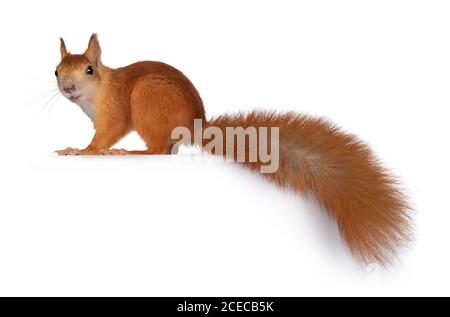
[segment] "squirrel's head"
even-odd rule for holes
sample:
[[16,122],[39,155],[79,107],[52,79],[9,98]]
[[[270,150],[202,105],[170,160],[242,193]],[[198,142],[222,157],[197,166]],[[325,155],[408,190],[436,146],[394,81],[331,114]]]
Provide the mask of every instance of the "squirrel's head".
[[101,49],[95,32],[90,39],[88,47],[84,53],[79,55],[71,54],[67,50],[63,39],[61,38],[60,50],[61,54],[61,60],[55,71],[55,75],[57,79],[58,87],[61,93],[72,102],[82,102],[91,99],[94,90],[100,81],[100,74],[102,66],[101,61]]

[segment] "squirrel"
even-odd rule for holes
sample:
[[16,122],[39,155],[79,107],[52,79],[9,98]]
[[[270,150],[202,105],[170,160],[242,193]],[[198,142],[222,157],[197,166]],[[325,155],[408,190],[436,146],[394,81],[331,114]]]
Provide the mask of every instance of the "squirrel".
[[[176,141],[171,134],[175,127],[184,127],[195,133],[194,121],[199,120],[205,129],[215,127],[223,131],[230,127],[279,127],[279,164],[277,172],[260,174],[282,188],[293,191],[303,197],[313,194],[324,209],[337,221],[343,241],[356,259],[364,263],[389,263],[398,253],[398,249],[411,241],[412,231],[411,209],[396,179],[379,161],[370,148],[355,136],[344,132],[327,120],[290,112],[282,113],[263,111],[254,111],[247,114],[223,115],[207,121],[201,97],[192,83],[180,70],[161,62],[141,61],[121,68],[113,69],[102,64],[101,49],[96,33],[91,36],[86,52],[80,55],[68,53],[64,40],[60,38],[61,61],[57,66],[55,73],[59,90],[68,99],[79,106],[94,123],[95,133],[90,144],[85,149],[67,148],[56,152],[60,155],[84,155],[171,154]],[[132,151],[110,148],[131,130],[135,130],[148,146],[146,150]],[[262,160],[244,161],[243,165],[255,171],[261,167]],[[219,154],[227,157],[229,150],[224,145]],[[200,146],[206,147],[202,140]],[[247,145],[245,151],[251,151]]]

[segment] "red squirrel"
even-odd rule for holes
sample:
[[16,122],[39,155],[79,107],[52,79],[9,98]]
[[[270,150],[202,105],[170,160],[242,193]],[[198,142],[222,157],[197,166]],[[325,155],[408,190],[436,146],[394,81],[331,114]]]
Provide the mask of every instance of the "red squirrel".
[[[101,49],[97,36],[93,33],[85,52],[79,55],[69,54],[62,38],[60,44],[61,60],[55,71],[60,92],[84,111],[93,122],[95,133],[91,143],[85,148],[80,150],[72,148],[56,151],[59,155],[132,154],[170,154],[177,140],[172,139],[172,131],[178,127],[184,127],[195,134],[194,121],[199,120],[203,130],[213,126],[225,132],[228,127],[277,127],[279,131],[279,166],[275,172],[261,174],[283,188],[291,190],[302,196],[313,194],[330,215],[336,219],[344,242],[355,257],[365,263],[373,262],[388,263],[397,253],[398,248],[410,241],[412,228],[410,208],[394,177],[381,165],[370,149],[355,136],[343,132],[327,120],[294,113],[278,114],[274,112],[254,111],[247,114],[224,115],[207,121],[201,98],[195,87],[183,73],[171,66],[160,62],[145,61],[114,69],[104,66],[101,60]],[[147,150],[131,151],[110,148],[131,130],[135,130],[147,145]],[[243,161],[243,165],[255,171],[261,169],[262,161],[259,157],[256,161]],[[212,154],[230,155],[230,150],[223,145],[222,151],[211,150]],[[247,155],[250,149],[246,144],[245,149]],[[206,147],[202,139],[200,146]]]

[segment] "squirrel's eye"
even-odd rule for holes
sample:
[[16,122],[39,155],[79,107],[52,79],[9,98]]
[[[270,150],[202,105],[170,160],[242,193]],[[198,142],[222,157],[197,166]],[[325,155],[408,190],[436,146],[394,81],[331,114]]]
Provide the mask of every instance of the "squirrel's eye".
[[56,69],[55,72],[55,76],[58,77],[58,73]]
[[86,74],[89,75],[93,75],[94,71],[92,67],[93,66],[88,66],[86,70]]

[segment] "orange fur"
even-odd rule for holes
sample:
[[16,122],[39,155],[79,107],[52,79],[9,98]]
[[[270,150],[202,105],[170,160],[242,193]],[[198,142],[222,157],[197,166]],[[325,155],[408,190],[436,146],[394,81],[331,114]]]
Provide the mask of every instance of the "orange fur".
[[[58,85],[62,93],[81,106],[94,122],[95,134],[90,144],[83,150],[69,148],[57,152],[61,154],[159,154],[170,153],[174,141],[170,138],[173,128],[184,126],[194,133],[194,119],[201,119],[204,127],[215,126],[223,130],[227,127],[280,127],[280,165],[277,172],[262,175],[280,186],[305,196],[312,193],[331,215],[336,218],[344,241],[356,257],[364,262],[377,261],[383,263],[388,261],[395,253],[398,247],[404,245],[410,238],[410,210],[394,178],[382,167],[369,148],[352,135],[346,134],[327,121],[293,113],[279,114],[256,111],[248,114],[224,115],[207,122],[201,98],[192,83],[178,70],[166,64],[158,62],[139,62],[122,68],[110,69],[101,63],[101,48],[94,33],[85,54],[79,55],[69,54],[61,38],[61,61],[57,68]],[[134,128],[147,144],[148,150],[142,151],[110,150],[112,145]],[[244,165],[255,171],[262,165],[259,159],[255,163],[245,161]],[[94,73],[86,75],[86,67],[92,67]],[[223,147],[224,155],[230,156]]]
[[[337,220],[341,234],[350,251],[360,260],[367,263],[374,261],[385,264],[395,255],[397,248],[403,246],[409,241],[411,234],[410,209],[395,180],[382,166],[367,146],[352,135],[344,133],[328,121],[294,113],[279,114],[255,111],[248,114],[224,115],[209,121],[208,125],[218,127],[223,130],[227,127],[279,127],[280,159],[279,170],[275,173],[261,174],[283,188],[289,189],[304,196],[312,193],[325,209]],[[243,164],[256,172],[260,169],[261,161],[253,162],[247,161]],[[223,153],[227,154],[224,146]]]
[[[103,65],[100,60],[101,50],[95,33],[91,38],[88,49],[83,55],[76,55],[68,54],[63,40],[61,43],[61,63],[57,66],[58,78],[58,86],[63,94],[67,82],[74,83],[81,97],[73,102],[90,103],[94,105],[94,126],[96,131],[92,141],[84,150],[76,150],[68,153],[64,150],[59,151],[60,154],[95,154],[104,153],[132,129],[136,130],[146,143],[149,151],[132,151],[127,154],[168,154],[174,142],[169,138],[174,127],[185,126],[193,130],[194,119],[205,120],[204,108],[200,97],[192,83],[178,70],[164,63],[146,61],[133,64],[122,68],[112,69]],[[86,76],[84,72],[88,66],[93,67],[95,73],[91,76]]]

